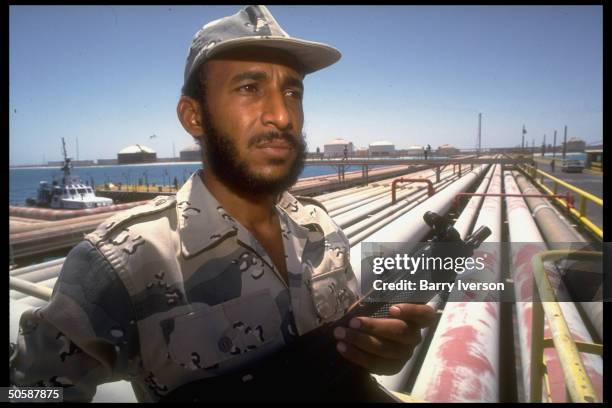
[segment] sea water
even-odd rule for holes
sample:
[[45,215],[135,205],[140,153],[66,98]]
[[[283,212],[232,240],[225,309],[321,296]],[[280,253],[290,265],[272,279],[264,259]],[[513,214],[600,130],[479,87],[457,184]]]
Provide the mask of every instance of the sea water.
[[[140,184],[173,185],[175,177],[179,186],[183,184],[191,174],[201,168],[201,163],[197,162],[187,163],[164,163],[75,167],[71,173],[80,176],[81,180],[90,184],[97,185],[107,183]],[[58,179],[63,175],[59,167],[33,167],[29,168],[9,168],[9,205],[24,206],[27,198],[36,198],[38,186],[41,181],[51,182],[54,177]],[[337,167],[329,165],[309,165],[304,168],[299,178],[337,174]],[[361,170],[361,166],[348,166],[345,171],[352,171]],[[381,167],[373,165],[370,167]]]

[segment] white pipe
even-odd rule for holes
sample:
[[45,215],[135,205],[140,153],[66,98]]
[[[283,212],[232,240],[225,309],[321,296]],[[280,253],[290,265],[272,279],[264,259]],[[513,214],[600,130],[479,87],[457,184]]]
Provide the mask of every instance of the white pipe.
[[[371,215],[388,207],[392,206],[391,199],[391,195],[389,191],[386,191],[383,197],[379,198],[372,202],[367,203],[356,208],[351,211],[345,212],[338,215],[334,216],[334,220],[341,228],[345,228]],[[396,192],[396,198],[400,201],[417,193],[414,186],[410,186],[400,191]]]
[[[397,176],[389,178],[371,184],[369,190],[354,192],[346,190],[341,190],[337,196],[325,202],[325,206],[330,213],[337,209],[354,202],[358,199],[372,196],[375,190],[379,195],[383,191],[390,191],[392,183],[397,177]],[[409,174],[410,177],[432,177],[425,175],[431,173],[431,169],[428,169]],[[346,192],[343,195],[342,192]],[[433,175],[435,175],[434,171]]]
[[358,186],[345,189],[323,194],[312,196],[320,202],[324,203],[338,197],[342,196],[346,194],[351,194],[366,190],[375,186],[379,182],[375,182],[364,186]]
[[19,278],[34,283],[38,282],[55,277],[59,276],[60,273],[63,266],[63,264],[57,264],[49,267],[39,269],[19,275]]
[[[413,397],[430,402],[499,402],[499,335],[500,323],[499,302],[469,301],[464,294],[455,292],[449,298],[411,393]],[[479,212],[477,205],[467,205],[455,225],[460,223],[461,237],[465,239],[471,229],[472,220],[477,213],[475,227],[486,226],[491,230],[491,234],[475,252],[473,257],[484,257],[486,266],[483,271],[467,271],[459,277],[463,280],[470,276],[480,282],[499,282],[501,274],[501,249],[498,243],[502,241],[501,226],[501,197],[486,196]],[[488,185],[487,193],[496,194],[501,193],[501,165],[494,165],[476,191],[483,192]]]
[[332,204],[326,207],[331,217],[349,211],[356,206],[380,199],[384,195],[388,195],[390,190],[389,186],[379,186],[381,187],[374,188],[370,191],[362,193],[358,196],[346,196],[340,197]]
[[[532,256],[537,253],[548,249],[539,231],[523,198],[519,197],[506,197],[510,238],[512,245],[512,268],[514,283],[516,303],[516,314],[519,333],[520,356],[521,360],[523,377],[523,401],[529,401],[530,379],[530,349],[532,330],[533,269],[531,263]],[[563,373],[555,349],[548,348],[544,352],[544,360],[547,366],[548,377],[551,387],[552,402],[565,402],[566,398]],[[574,304],[570,302],[558,302],[564,317],[575,340],[592,342],[592,338],[584,326]],[[596,391],[601,398],[603,385],[601,357],[589,354],[580,353],[586,369]],[[567,292],[554,269],[546,267],[546,272],[561,296]],[[520,190],[511,174],[506,171],[504,179],[507,193],[520,194]],[[551,337],[551,333],[547,322],[545,320],[544,337]]]
[[21,296],[12,298],[17,299],[28,296],[32,296],[40,299],[48,301],[51,297],[52,289],[39,284],[37,284],[14,277],[9,277],[9,285],[10,289],[15,290]]
[[[460,216],[456,221],[453,226],[455,228],[462,238],[465,238],[470,230],[475,219],[476,212],[479,209],[484,197],[478,196],[473,196],[468,200],[466,205],[463,209]],[[481,194],[487,191],[492,177],[498,166],[498,164],[490,167],[489,171],[487,172],[475,193]]]
[[[433,211],[439,214],[446,214],[450,208],[452,199],[456,194],[469,188],[485,169],[485,166],[478,166],[473,170],[465,174],[458,180],[438,194],[432,196],[399,218],[379,230],[365,239],[370,242],[400,242],[408,244],[404,250],[410,250],[431,230],[422,218],[425,211]],[[351,248],[350,255],[353,269],[358,280],[361,280],[361,242]]]
[[[340,227],[344,228],[369,216],[374,213],[392,205],[391,200],[391,188],[388,188],[381,196],[367,202],[355,203],[343,208],[342,212],[336,212],[333,216]],[[424,188],[424,185],[418,183],[411,182],[397,187],[401,190],[396,192],[396,199],[401,200],[416,193]],[[421,178],[427,180],[430,178]],[[347,211],[344,209],[350,209]]]
[[[573,243],[582,243],[586,244],[586,240],[573,228],[569,225],[564,216],[547,201],[543,198],[531,197],[526,200],[534,218],[547,242],[549,247],[554,246],[560,246],[566,248]],[[597,333],[600,339],[603,338],[603,302],[579,302]],[[538,194],[539,192],[531,182],[524,176],[514,171],[513,174],[516,179],[518,186],[524,194]],[[569,267],[576,262],[563,263]]]
[[[425,236],[429,228],[422,220],[422,214],[427,210],[434,211],[440,214],[445,214],[450,207],[452,197],[463,189],[467,189],[477,178],[482,172],[484,167],[480,166],[454,183],[446,190],[440,191],[413,209],[404,216],[389,224],[378,232],[366,238],[368,242],[401,242],[406,243],[405,250],[410,251],[410,244],[414,244]],[[391,376],[375,376],[384,386],[390,389],[400,391],[407,380],[407,377],[414,367],[416,352],[399,373]],[[410,221],[406,221],[406,218],[410,217],[414,219],[414,213],[418,216],[426,228],[424,232],[417,232],[418,236],[410,236],[404,232],[407,230],[403,228],[403,236],[389,240],[388,238],[392,233],[396,233],[400,222],[404,222],[408,225],[413,225]],[[358,279],[361,279],[361,253],[357,252],[359,258],[355,258],[354,248],[362,246],[358,244],[351,249],[352,266],[356,264],[355,259],[359,259],[359,266]],[[422,208],[427,205],[427,209]]]
[[[399,201],[394,205],[387,208],[369,217],[343,229],[351,244],[351,246],[362,240],[384,226],[396,219],[428,198],[428,194],[424,187],[414,195]],[[436,191],[440,191],[452,183],[455,179],[451,178],[443,181],[435,185]]]
[[18,276],[30,272],[38,270],[56,265],[62,265],[67,257],[57,259],[25,267],[14,269],[8,272],[12,276]]

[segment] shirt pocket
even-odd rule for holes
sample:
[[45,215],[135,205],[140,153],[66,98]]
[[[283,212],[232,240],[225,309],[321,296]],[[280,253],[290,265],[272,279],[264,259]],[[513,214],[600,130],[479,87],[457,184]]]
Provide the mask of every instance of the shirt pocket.
[[254,352],[262,346],[275,342],[281,335],[281,318],[280,313],[268,289],[264,289],[202,310],[195,311],[166,320],[162,324],[166,332],[165,336],[170,358],[183,367],[193,370],[217,367],[219,364],[238,357],[250,352]]
[[311,293],[316,312],[319,318],[324,322],[334,321],[343,316],[354,300],[354,296],[348,285],[347,272],[347,266],[334,269],[328,272],[315,275],[311,279]]

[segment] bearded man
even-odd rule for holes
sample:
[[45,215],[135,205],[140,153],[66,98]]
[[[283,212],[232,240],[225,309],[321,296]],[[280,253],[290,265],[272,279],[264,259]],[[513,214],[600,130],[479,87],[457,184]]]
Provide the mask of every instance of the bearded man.
[[[298,199],[287,192],[297,179],[304,165],[306,145],[303,135],[303,77],[338,61],[341,53],[327,45],[289,37],[264,6],[249,6],[236,14],[206,24],[194,36],[187,59],[182,93],[176,109],[182,127],[202,145],[203,168],[191,176],[174,197],[159,196],[145,205],[126,211],[105,221],[68,255],[48,306],[23,314],[19,341],[11,356],[11,382],[18,385],[63,386],[65,401],[90,401],[99,384],[124,379],[131,382],[138,401],[157,401],[184,384],[224,375],[265,360],[305,333],[342,317],[359,295],[358,283],[349,264],[349,241],[320,204],[311,199]],[[357,317],[335,331],[337,354],[373,373],[393,373],[401,369],[420,340],[420,328],[433,322],[433,309],[422,305],[401,304],[390,310],[394,318]],[[296,375],[298,366],[278,373],[278,377]],[[237,395],[227,392],[228,402]]]

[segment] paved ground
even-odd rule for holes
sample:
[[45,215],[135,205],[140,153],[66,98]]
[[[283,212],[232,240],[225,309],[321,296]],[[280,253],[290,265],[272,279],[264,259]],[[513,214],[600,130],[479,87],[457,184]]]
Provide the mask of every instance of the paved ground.
[[[549,164],[545,164],[540,162],[538,167],[542,170],[562,180],[596,196],[603,199],[603,175],[586,170],[582,173],[569,173],[561,172],[560,166],[556,166],[554,174],[551,170]],[[587,217],[593,221],[598,227],[603,228],[603,208],[587,200]],[[575,202],[575,206],[579,207],[579,196],[573,192]],[[544,184],[552,189],[552,181],[544,179]],[[568,190],[559,185],[558,193],[563,193]]]

